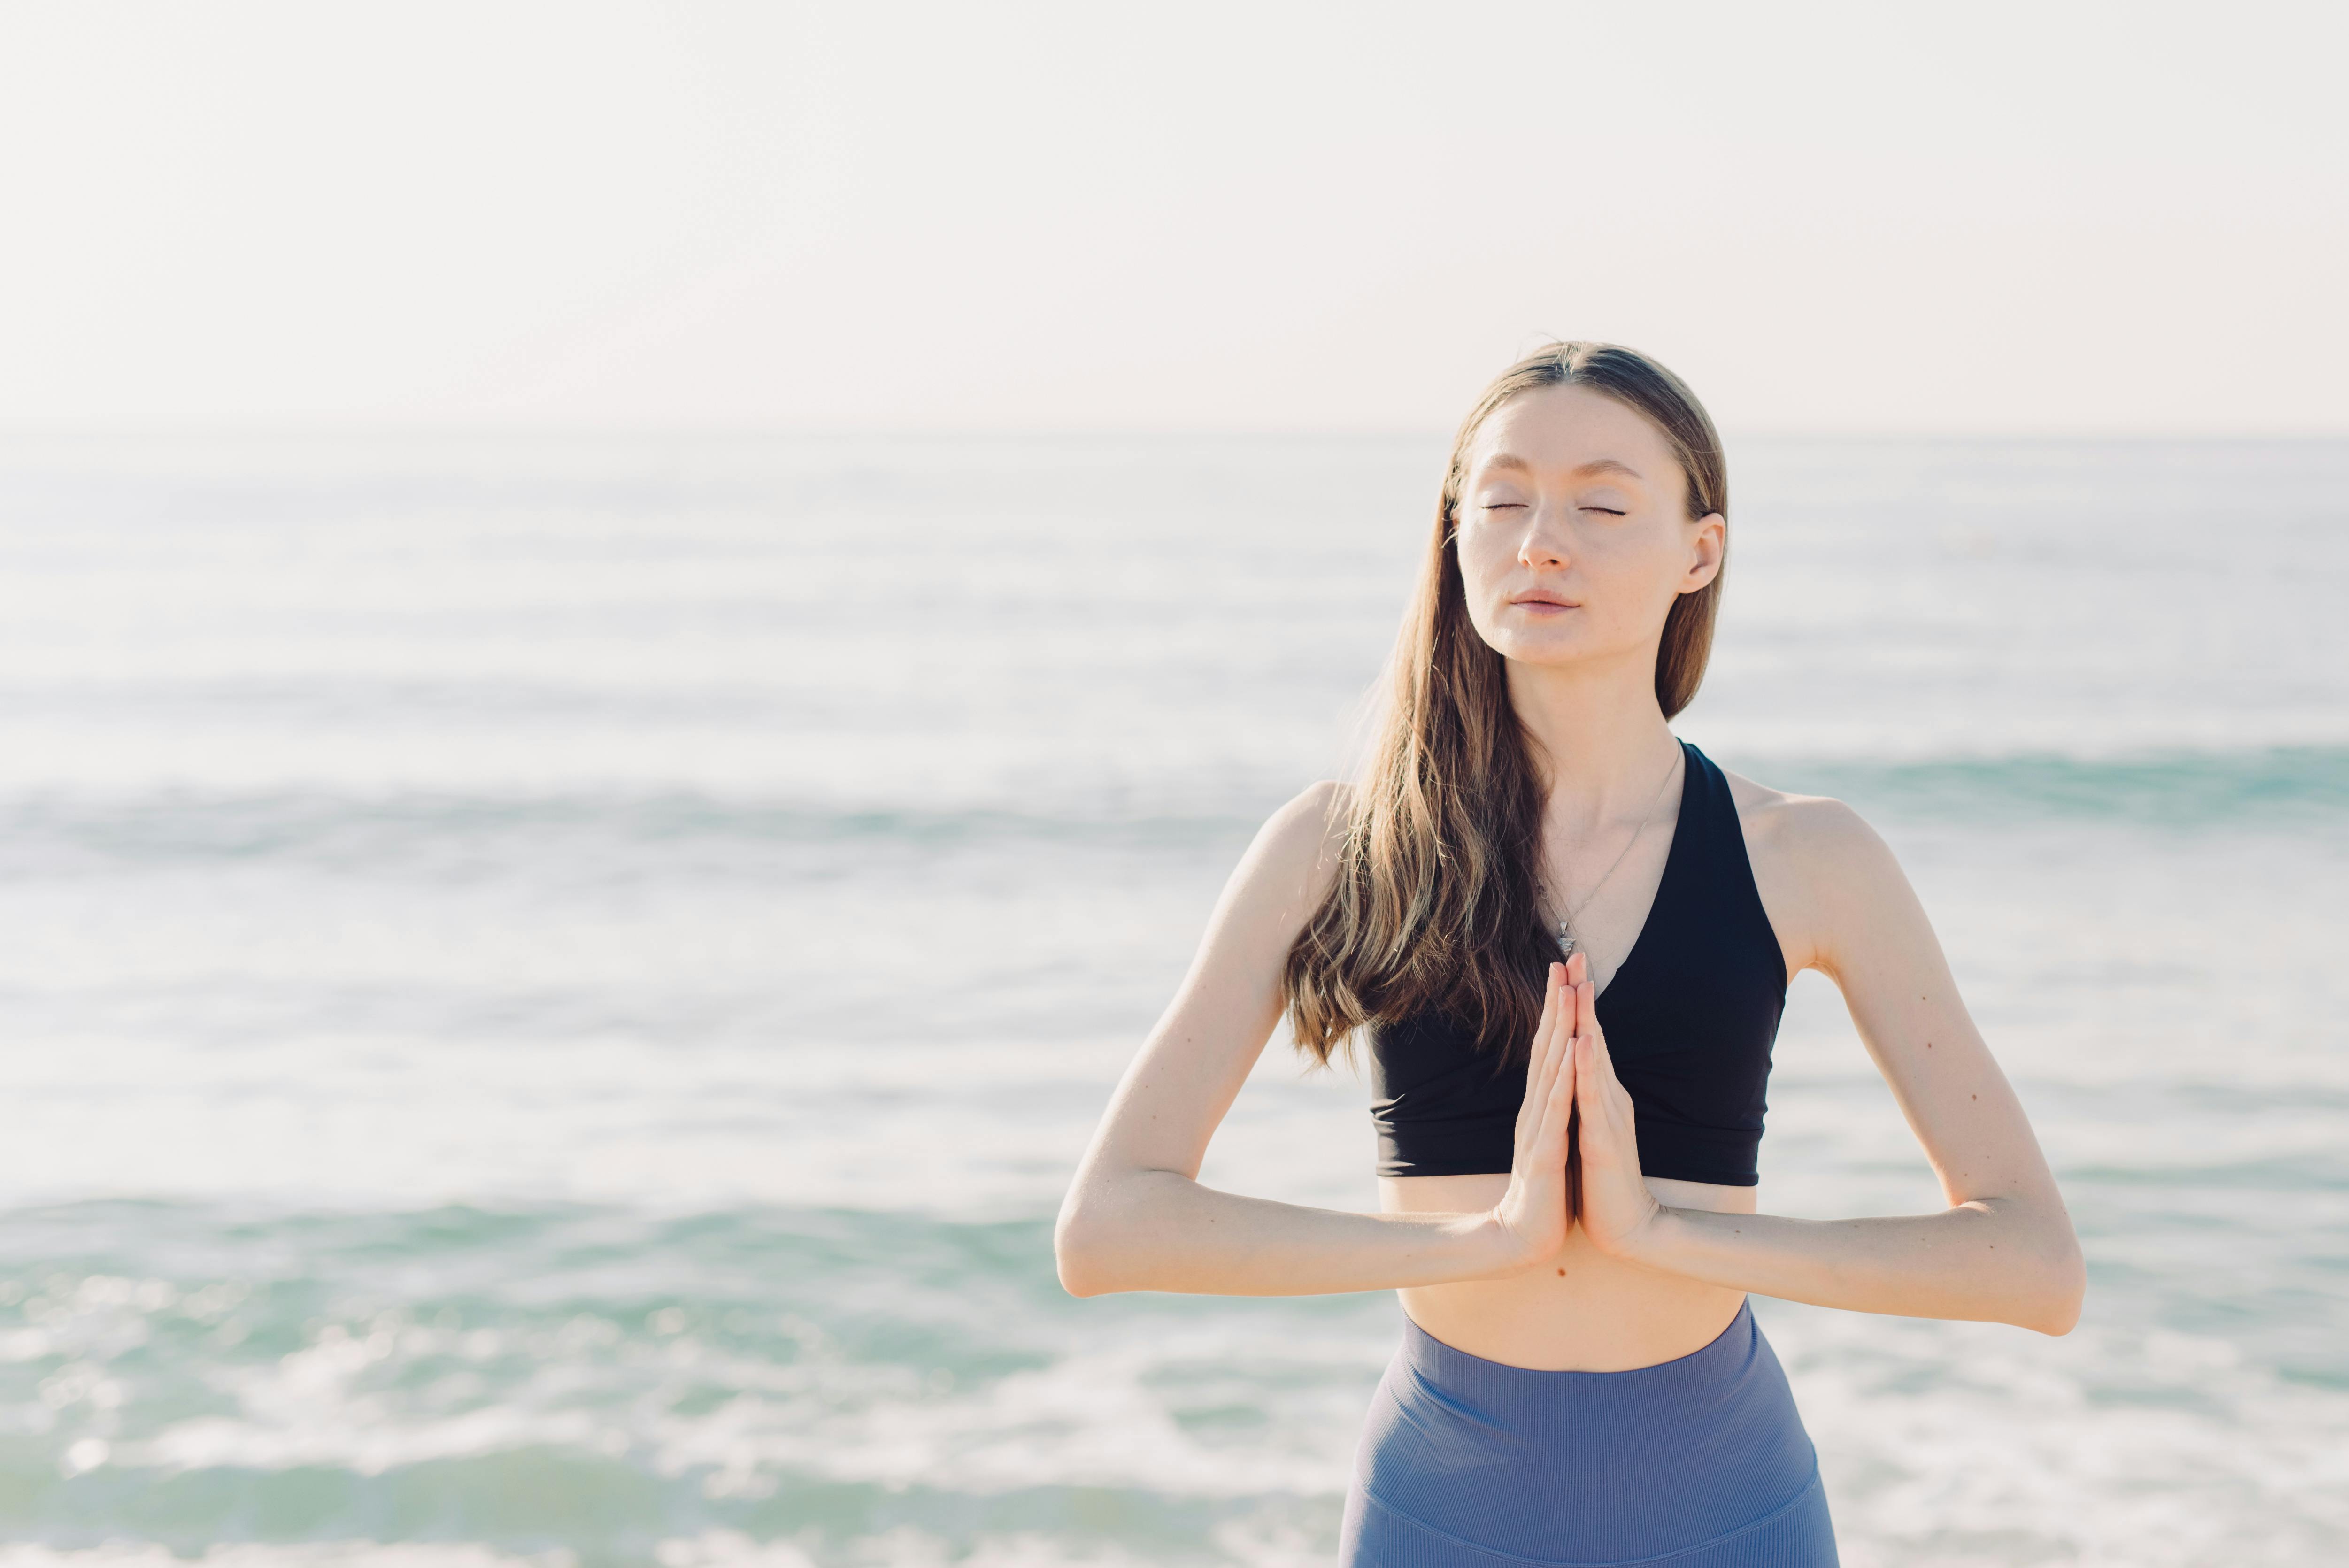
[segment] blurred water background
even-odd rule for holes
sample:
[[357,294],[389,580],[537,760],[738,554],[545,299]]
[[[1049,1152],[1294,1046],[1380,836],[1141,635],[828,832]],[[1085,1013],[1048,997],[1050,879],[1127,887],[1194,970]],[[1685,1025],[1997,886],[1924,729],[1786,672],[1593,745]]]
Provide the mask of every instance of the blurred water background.
[[[212,1559],[242,1565],[1311,1563],[1329,1557],[1359,1421],[1401,1321],[1391,1294],[1276,1301],[1063,1295],[1050,1260],[1050,1215],[1110,1088],[1180,975],[1219,884],[1263,814],[1337,763],[1397,620],[1443,457],[1434,440],[334,440],[16,442],[0,458],[0,1568]],[[2091,1264],[2085,1317],[2069,1337],[1754,1302],[1797,1390],[1852,1566],[2313,1564],[2349,1542],[2349,443],[1754,441],[1734,442],[1732,564],[1714,674],[1679,731],[1763,782],[1848,799],[1899,850],[2063,1181]],[[1809,1217],[1934,1210],[1939,1189],[1828,985],[1803,977],[1778,1047],[1762,1206]],[[1213,1147],[1206,1180],[1299,1202],[1374,1206],[1363,1084],[1304,1074],[1278,1037]]]

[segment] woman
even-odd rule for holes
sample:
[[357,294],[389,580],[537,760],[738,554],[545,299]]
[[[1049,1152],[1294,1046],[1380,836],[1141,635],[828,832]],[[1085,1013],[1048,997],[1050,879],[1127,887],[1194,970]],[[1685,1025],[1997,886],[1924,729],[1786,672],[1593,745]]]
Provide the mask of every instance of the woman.
[[[1692,394],[1662,366],[1622,346],[1575,343],[1536,353],[1495,379],[1459,430],[1419,585],[1392,662],[1391,700],[1375,760],[1361,786],[1315,785],[1271,816],[1232,875],[1179,993],[1123,1077],[1071,1189],[1055,1233],[1061,1279],[1077,1295],[1131,1289],[1265,1295],[1397,1288],[1405,1336],[1375,1397],[1344,1512],[1341,1557],[1352,1564],[1624,1563],[1811,1568],[1837,1560],[1814,1450],[1747,1292],[1857,1311],[2004,1322],[2060,1336],[2076,1322],[2085,1275],[2069,1218],[2021,1107],[1965,1011],[1930,926],[1889,849],[1841,802],[1778,792],[1723,770],[1669,730],[1704,672],[1726,559],[1726,475],[1717,434]],[[1804,968],[1829,975],[1940,1177],[1949,1208],[1930,1215],[1816,1222],[1758,1213],[1756,1162],[1770,1056],[1788,982]],[[1195,1181],[1208,1140],[1282,1014],[1316,1058],[1368,1039],[1381,1153],[1378,1214],[1339,1212],[1223,1193]]]

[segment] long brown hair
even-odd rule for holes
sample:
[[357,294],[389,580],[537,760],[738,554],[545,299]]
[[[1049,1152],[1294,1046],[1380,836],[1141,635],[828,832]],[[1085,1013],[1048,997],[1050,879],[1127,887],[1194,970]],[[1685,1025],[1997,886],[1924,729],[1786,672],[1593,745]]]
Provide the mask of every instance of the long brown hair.
[[[1537,872],[1547,789],[1527,736],[1508,698],[1504,657],[1479,635],[1469,617],[1454,541],[1469,449],[1484,421],[1510,398],[1539,387],[1576,384],[1614,398],[1653,420],[1680,461],[1691,519],[1727,511],[1725,464],[1716,429],[1693,393],[1662,365],[1630,348],[1594,342],[1557,343],[1512,365],[1489,385],[1464,419],[1451,451],[1430,544],[1389,668],[1390,697],[1367,779],[1354,790],[1335,884],[1287,954],[1282,986],[1297,1045],[1322,1063],[1362,1025],[1433,1009],[1474,1031],[1482,1048],[1509,1055],[1525,1049],[1540,1016],[1544,966],[1557,952],[1540,914]],[[1693,699],[1708,661],[1723,581],[1719,572],[1702,589],[1679,596],[1667,614],[1655,666],[1655,695],[1668,718]]]

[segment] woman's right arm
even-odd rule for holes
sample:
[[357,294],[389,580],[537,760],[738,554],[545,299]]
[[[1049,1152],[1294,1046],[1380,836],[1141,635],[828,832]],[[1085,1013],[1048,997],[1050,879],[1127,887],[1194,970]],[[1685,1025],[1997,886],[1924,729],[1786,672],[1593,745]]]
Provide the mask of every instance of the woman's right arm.
[[1194,962],[1173,1001],[1121,1079],[1058,1215],[1054,1245],[1061,1283],[1076,1296],[1133,1290],[1256,1295],[1355,1292],[1501,1276],[1531,1267],[1563,1246],[1568,1225],[1564,1170],[1571,1078],[1557,1071],[1572,1009],[1560,1004],[1555,970],[1517,1127],[1516,1167],[1506,1196],[1492,1210],[1471,1213],[1361,1213],[1246,1197],[1201,1185],[1196,1179],[1208,1143],[1283,1013],[1281,976],[1287,953],[1334,881],[1343,811],[1340,785],[1316,784],[1274,814],[1254,840],[1221,895]]

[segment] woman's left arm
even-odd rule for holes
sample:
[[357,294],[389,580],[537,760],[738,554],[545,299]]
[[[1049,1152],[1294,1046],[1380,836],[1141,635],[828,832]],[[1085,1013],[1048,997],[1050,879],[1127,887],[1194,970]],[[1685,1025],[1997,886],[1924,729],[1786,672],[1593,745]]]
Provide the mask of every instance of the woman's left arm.
[[1651,1268],[1722,1285],[1829,1307],[1925,1317],[1998,1321],[2060,1336],[2076,1325],[2086,1275],[2069,1215],[2021,1104],[1967,1014],[1929,919],[1888,845],[1852,810],[1833,799],[1799,799],[1773,808],[1767,852],[1795,901],[1806,962],[1838,984],[1859,1034],[1931,1162],[1950,1207],[1934,1214],[1824,1221],[1665,1207],[1640,1173],[1630,1099],[1611,1068],[1588,981],[1579,984],[1576,1050],[1582,1224],[1603,1252]]

